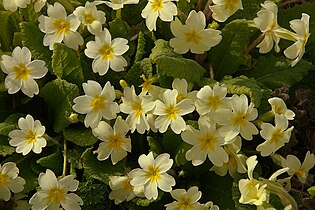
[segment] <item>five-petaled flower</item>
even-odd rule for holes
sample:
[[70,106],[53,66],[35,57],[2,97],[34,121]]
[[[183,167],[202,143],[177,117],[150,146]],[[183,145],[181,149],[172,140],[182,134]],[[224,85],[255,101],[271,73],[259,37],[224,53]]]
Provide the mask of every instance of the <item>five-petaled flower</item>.
[[152,151],[147,155],[144,154],[139,157],[138,161],[141,168],[133,169],[128,175],[133,179],[129,182],[133,186],[144,186],[144,194],[147,199],[152,199],[156,200],[158,196],[158,188],[166,192],[170,192],[175,184],[175,180],[173,177],[166,173],[173,165],[173,160],[171,159],[169,154],[165,153],[161,154],[154,159]]
[[224,22],[239,9],[243,10],[242,0],[213,0],[214,5],[210,6],[209,7],[212,12],[213,12],[212,17],[216,20],[220,22]]
[[17,168],[15,163],[11,162],[7,162],[2,165],[2,167],[0,163],[0,200],[8,201],[11,197],[11,191],[14,193],[18,193],[22,191],[23,190],[26,183],[24,179],[18,176],[19,172],[19,169]]
[[98,153],[97,159],[101,161],[108,159],[111,155],[111,160],[113,165],[114,165],[128,155],[126,151],[131,152],[131,139],[125,136],[129,130],[129,125],[119,116],[118,116],[114,125],[113,128],[107,123],[103,121],[99,122],[98,126],[92,130],[94,136],[98,138],[103,141],[99,146],[97,150],[92,153]]
[[46,146],[47,142],[43,136],[45,132],[45,127],[41,125],[40,121],[38,120],[34,120],[32,116],[28,114],[25,118],[21,117],[18,121],[18,125],[20,129],[21,130],[13,130],[9,133],[9,137],[12,138],[9,142],[10,145],[16,147],[16,152],[19,153],[23,153],[21,154],[26,155],[32,150],[34,151],[33,152],[38,154],[42,152],[42,148]]
[[29,202],[32,206],[32,210],[58,209],[59,209],[61,204],[63,209],[68,210],[80,210],[83,203],[82,199],[74,193],[68,193],[68,191],[73,192],[77,190],[80,181],[75,180],[73,175],[69,175],[62,178],[58,180],[53,172],[48,168],[45,173],[40,173],[39,175],[38,182],[41,190],[35,193],[31,198]]
[[49,50],[53,50],[54,43],[61,43],[62,41],[69,47],[77,51],[79,45],[83,45],[84,41],[81,35],[77,31],[78,27],[80,26],[80,22],[79,18],[72,14],[68,16],[65,9],[59,2],[55,2],[54,5],[48,5],[47,12],[49,16],[42,15],[38,18],[39,24],[39,28],[42,32],[46,33],[43,42],[44,46],[49,46]]
[[182,25],[179,19],[175,17],[175,21],[171,21],[171,30],[175,38],[170,39],[169,43],[171,47],[173,47],[175,52],[180,54],[184,54],[190,50],[193,53],[197,54],[201,54],[205,52],[210,50],[210,48],[216,45],[221,41],[222,37],[219,30],[217,30],[210,28],[205,29],[206,25],[206,21],[204,13],[201,11],[197,12],[194,10],[189,13],[188,19],[187,17],[186,21],[186,25]]
[[99,73],[100,76],[105,75],[110,67],[115,72],[124,71],[124,67],[127,67],[127,62],[122,55],[130,48],[127,44],[129,40],[122,38],[116,38],[112,40],[111,35],[107,28],[103,28],[105,29],[95,37],[95,41],[90,41],[86,44],[87,48],[84,51],[87,57],[94,59],[92,65],[92,69],[94,73]]
[[1,59],[2,59],[0,63],[2,71],[8,74],[5,80],[5,86],[8,90],[8,94],[14,94],[20,90],[27,96],[32,97],[36,94],[36,96],[39,92],[39,88],[37,84],[34,79],[39,79],[45,76],[48,70],[45,66],[45,62],[41,60],[35,60],[31,61],[31,54],[30,50],[26,47],[16,47],[13,51],[11,56],[6,55],[2,55]]
[[76,97],[74,100],[73,110],[81,114],[86,114],[84,121],[85,126],[88,127],[95,128],[103,117],[108,120],[116,118],[116,114],[120,111],[119,109],[119,105],[114,101],[116,96],[114,88],[109,81],[105,84],[103,90],[101,86],[97,81],[88,80],[87,83],[82,84],[84,91],[86,95]]
[[9,11],[14,12],[19,8],[26,8],[29,3],[30,5],[31,0],[3,0],[3,5],[4,9],[9,10]]

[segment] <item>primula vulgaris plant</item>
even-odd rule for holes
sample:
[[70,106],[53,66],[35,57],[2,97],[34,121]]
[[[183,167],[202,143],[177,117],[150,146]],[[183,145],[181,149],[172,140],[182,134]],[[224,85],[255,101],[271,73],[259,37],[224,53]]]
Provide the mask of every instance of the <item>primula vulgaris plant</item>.
[[0,0],[0,68],[0,209],[31,209],[35,210],[54,209],[78,210],[83,209],[180,209],[184,210],[251,209],[296,209],[308,207],[303,199],[311,197],[305,190],[313,185],[314,148],[299,136],[300,113],[281,90],[311,83],[315,49],[314,26],[315,4],[307,1],[217,0],[180,0],[176,1],[162,0],[65,1],[35,0]]

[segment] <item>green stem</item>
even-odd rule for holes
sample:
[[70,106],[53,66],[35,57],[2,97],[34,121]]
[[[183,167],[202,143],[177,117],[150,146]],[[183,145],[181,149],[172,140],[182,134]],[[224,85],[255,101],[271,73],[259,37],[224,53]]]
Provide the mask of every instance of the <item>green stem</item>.
[[65,177],[66,175],[67,158],[67,147],[66,140],[64,137],[64,141],[63,148],[64,148],[63,155],[63,166],[62,177]]
[[119,10],[116,10],[116,18],[121,18],[121,9],[117,9]]

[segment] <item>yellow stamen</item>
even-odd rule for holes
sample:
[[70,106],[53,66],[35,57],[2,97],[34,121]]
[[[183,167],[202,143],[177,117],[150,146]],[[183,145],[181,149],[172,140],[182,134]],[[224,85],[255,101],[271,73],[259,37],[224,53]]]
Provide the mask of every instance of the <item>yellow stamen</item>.
[[7,175],[6,174],[2,174],[1,172],[0,177],[0,188],[1,188],[6,185],[9,181]]
[[204,150],[211,151],[215,150],[216,146],[216,142],[219,140],[218,137],[209,133],[207,133],[202,137],[197,140],[199,141],[201,145],[201,149]]
[[58,19],[60,20],[53,20],[52,24],[53,24],[56,29],[56,33],[59,34],[63,33],[64,34],[68,34],[70,31],[70,22],[67,22],[69,21],[62,19]]
[[159,171],[160,171],[159,167],[154,167],[151,165],[149,165],[148,168],[148,170],[145,175],[146,178],[149,178],[151,183],[156,181],[160,179],[161,178],[160,175]]
[[90,106],[93,110],[94,112],[98,112],[100,110],[105,109],[106,106],[104,102],[106,98],[104,97],[106,96],[95,96],[90,105]]
[[109,141],[108,143],[108,147],[110,148],[114,148],[112,149],[118,150],[120,149],[122,145],[126,143],[126,141],[121,135],[117,134],[115,135],[112,134],[108,136]]
[[208,96],[208,107],[213,110],[217,110],[222,103],[222,102],[219,97],[220,96],[214,95],[216,96]]
[[106,44],[103,44],[101,48],[98,49],[98,53],[101,54],[103,60],[110,59],[112,59],[114,57],[113,53],[113,49],[110,45]]
[[36,142],[37,140],[36,135],[37,137],[37,132],[35,131],[33,131],[29,129],[28,132],[28,133],[24,138],[26,139],[28,144],[31,144]]
[[182,196],[179,200],[176,205],[181,209],[184,210],[189,210],[193,209],[192,203],[191,202],[191,198],[189,198]]
[[231,117],[231,119],[233,122],[233,126],[237,126],[239,125],[245,127],[247,123],[247,118],[248,120],[249,116],[248,114],[245,114],[241,112],[237,112],[235,116]]
[[284,134],[282,130],[280,129],[276,129],[272,134],[270,141],[270,143],[274,144],[278,144],[284,137]]
[[135,100],[132,104],[132,109],[135,110],[135,115],[137,118],[141,116],[142,114],[143,109],[141,103],[140,103],[136,101]]
[[60,202],[65,200],[65,194],[63,190],[64,189],[55,188],[51,188],[53,189],[50,189],[48,193],[48,197],[49,201],[50,201],[58,205],[59,203],[60,205]]
[[225,0],[224,5],[225,5],[224,8],[226,10],[233,11],[236,5],[239,1],[240,0]]
[[87,24],[91,24],[96,20],[92,14],[90,13],[86,14],[84,14],[84,19]]
[[185,33],[185,41],[188,42],[193,42],[195,44],[199,44],[199,43],[201,39],[201,38],[195,30],[191,30],[191,31]]
[[28,80],[28,77],[30,73],[30,70],[23,64],[19,64],[21,65],[15,66],[13,67],[13,71],[17,72],[16,73],[16,79],[19,80]]
[[163,8],[163,0],[153,0],[153,4],[152,2],[151,7],[154,11],[154,12],[158,11]]
[[166,114],[166,118],[169,119],[171,118],[172,119],[176,120],[177,116],[177,113],[181,110],[178,108],[173,106],[175,105],[171,104],[166,108],[165,107],[164,111]]

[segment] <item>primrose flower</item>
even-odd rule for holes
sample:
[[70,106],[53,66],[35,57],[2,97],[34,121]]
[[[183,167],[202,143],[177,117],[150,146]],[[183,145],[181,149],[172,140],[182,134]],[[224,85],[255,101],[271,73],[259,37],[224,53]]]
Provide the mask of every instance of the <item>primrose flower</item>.
[[130,184],[131,179],[132,180],[128,175],[124,176],[111,176],[110,178],[109,185],[112,190],[112,191],[109,195],[109,199],[114,200],[115,204],[117,205],[122,202],[126,200],[127,202],[131,200],[137,196],[139,197],[143,197],[143,192],[144,188],[143,186],[139,186],[135,187]]
[[142,169],[138,168],[131,171],[128,175],[133,179],[129,182],[133,186],[144,186],[144,194],[147,199],[152,199],[156,200],[158,196],[158,188],[165,192],[170,192],[175,184],[175,179],[171,176],[166,173],[173,165],[173,160],[171,159],[169,154],[165,153],[161,154],[154,159],[152,151],[147,155],[144,154],[139,157],[138,162]]
[[261,6],[264,8],[258,12],[257,15],[258,17],[253,20],[257,28],[261,30],[264,34],[264,38],[261,43],[256,46],[259,48],[259,53],[268,53],[272,48],[275,42],[275,51],[278,52],[280,51],[279,42],[281,37],[277,36],[276,31],[281,28],[278,24],[277,21],[277,17],[278,9],[277,5],[273,2],[269,1],[265,1]]
[[99,73],[100,77],[106,74],[109,68],[117,72],[122,71],[127,66],[127,62],[122,55],[130,48],[127,44],[129,41],[123,38],[119,38],[111,39],[111,35],[108,29],[104,28],[104,31],[100,32],[96,37],[95,35],[95,41],[89,41],[86,46],[85,53],[87,57],[94,59],[92,64],[92,68],[94,73]]
[[150,126],[146,118],[146,114],[155,108],[155,104],[152,100],[152,96],[148,95],[141,94],[137,96],[134,89],[134,86],[130,87],[132,88],[128,87],[124,88],[124,95],[122,98],[122,102],[123,102],[120,106],[121,112],[128,114],[129,114],[126,120],[126,122],[131,126],[131,130],[132,134],[136,129],[142,135],[145,131],[150,129]]
[[254,179],[253,177],[253,173],[254,169],[258,162],[257,159],[256,161],[257,156],[250,156],[246,161],[246,162],[248,169],[248,179],[241,179],[239,182],[239,188],[241,195],[239,202],[245,204],[250,204],[258,206],[263,204],[263,202],[267,200],[267,189],[266,191],[267,184],[261,185],[258,180]]
[[34,153],[38,154],[42,152],[42,148],[46,146],[47,142],[46,142],[45,138],[41,137],[44,135],[45,131],[45,127],[41,125],[40,121],[38,120],[34,120],[32,116],[28,114],[25,118],[21,117],[18,121],[19,130],[13,130],[8,134],[11,139],[9,142],[10,145],[16,147],[16,153],[21,153],[26,156],[32,149]]
[[214,165],[210,170],[210,171],[214,171],[217,175],[224,176],[229,172],[230,177],[234,177],[239,173],[244,173],[247,171],[245,165],[246,167],[246,160],[244,155],[240,154],[237,154],[240,152],[241,148],[242,140],[241,142],[241,137],[237,136],[236,136],[232,143],[225,145],[224,148],[225,151],[228,156],[228,161],[223,163],[223,165],[219,167],[219,166]]
[[269,104],[271,105],[272,111],[275,114],[283,115],[284,116],[289,120],[293,120],[295,116],[295,114],[292,110],[288,109],[287,108],[285,103],[282,99],[277,97],[273,97],[273,98],[268,99]]
[[7,162],[2,165],[2,167],[0,163],[0,200],[9,201],[11,197],[11,191],[14,193],[18,193],[24,190],[24,186],[26,183],[24,179],[18,176],[19,172],[19,169],[17,168],[15,163],[11,162]]
[[108,7],[110,7],[114,10],[122,9],[123,8],[125,4],[138,4],[139,2],[139,0],[112,0],[108,1],[94,1],[93,4],[98,5],[105,3]]
[[186,191],[185,189],[177,189],[170,192],[171,196],[175,199],[178,200],[168,204],[165,205],[166,209],[167,210],[204,210],[204,206],[199,203],[198,201],[201,197],[202,193],[198,189],[198,187],[194,186],[190,188],[189,188],[187,192]]
[[21,48],[17,46],[13,51],[11,56],[6,55],[2,55],[0,64],[1,68],[4,73],[8,74],[5,79],[5,86],[9,94],[14,94],[20,90],[27,96],[32,97],[36,94],[36,96],[39,92],[38,84],[36,83],[34,79],[39,79],[45,76],[48,70],[45,66],[45,62],[41,60],[35,60],[31,61],[31,53],[29,49],[25,47]]
[[305,46],[307,42],[310,35],[309,30],[309,21],[310,17],[307,13],[302,13],[302,17],[301,20],[297,19],[290,21],[290,27],[297,33],[296,42],[289,47],[284,51],[285,56],[288,58],[293,60],[291,64],[292,67],[296,65],[302,58],[305,52]]
[[221,87],[218,83],[213,86],[213,90],[210,86],[207,85],[203,87],[198,91],[197,95],[197,99],[195,102],[196,110],[201,116],[217,110],[221,108],[229,107],[228,102],[229,101],[226,97],[227,92],[227,88],[225,86],[221,85]]
[[205,204],[201,204],[204,206],[204,210],[219,210],[219,206],[215,205],[214,205],[212,201],[209,201]]
[[158,16],[162,21],[169,22],[173,20],[173,16],[177,16],[177,9],[176,5],[171,1],[173,0],[148,0],[148,2],[146,6],[142,11],[141,16],[146,19],[146,24],[147,28],[151,31],[156,29],[156,23]]
[[228,156],[222,146],[225,142],[223,137],[221,137],[219,133],[216,129],[215,125],[203,124],[199,124],[199,130],[194,129],[193,127],[188,125],[185,131],[181,133],[182,139],[189,144],[194,145],[191,149],[187,151],[185,156],[188,161],[192,160],[192,164],[195,166],[201,165],[206,159],[208,155],[208,157],[212,163],[216,166],[221,166],[229,160]]
[[262,156],[268,156],[272,154],[285,145],[285,143],[288,143],[290,139],[291,135],[291,133],[294,127],[293,126],[289,128],[288,127],[288,122],[287,117],[276,114],[275,117],[275,126],[274,126],[269,123],[264,123],[261,125],[262,131],[261,129],[260,134],[266,141],[262,143],[257,146],[256,150],[260,152]]
[[246,140],[250,140],[254,137],[251,136],[258,134],[258,130],[252,122],[249,122],[256,119],[258,115],[258,112],[256,108],[254,108],[254,105],[251,101],[248,107],[248,101],[247,96],[243,94],[239,96],[234,94],[231,99],[231,109],[220,109],[216,110],[216,113],[214,119],[218,124],[223,125],[220,129],[220,134],[225,137],[225,141],[229,141],[239,134]]
[[172,83],[172,88],[177,90],[178,92],[177,98],[176,99],[177,103],[184,99],[189,99],[193,101],[196,99],[196,95],[197,91],[188,92],[188,85],[189,85],[185,79],[183,79],[175,78]]
[[213,12],[212,17],[216,20],[220,22],[224,22],[239,9],[243,10],[242,1],[240,0],[213,0],[214,5],[213,6],[209,6],[210,10]]
[[94,136],[98,138],[103,141],[99,146],[97,150],[92,153],[98,153],[97,160],[107,160],[111,155],[111,160],[114,165],[128,155],[126,151],[131,152],[131,139],[125,136],[129,130],[129,125],[119,116],[118,116],[113,127],[113,128],[107,123],[103,121],[99,122],[98,126],[92,130]]
[[8,11],[14,12],[19,8],[26,8],[29,3],[30,5],[31,0],[3,0],[3,6],[5,10],[10,10]]
[[201,10],[197,13],[194,9],[189,14],[186,20],[186,25],[182,25],[179,19],[175,17],[175,21],[171,21],[171,30],[173,34],[176,38],[172,38],[169,43],[171,47],[173,47],[175,52],[180,54],[184,54],[190,50],[193,53],[198,54],[202,54],[206,51],[209,51],[211,47],[215,46],[221,41],[222,37],[220,34],[221,32],[217,30],[210,28],[205,29],[206,25],[206,19],[204,14]]
[[163,102],[160,100],[156,100],[155,103],[156,105],[153,114],[158,115],[158,116],[155,121],[155,127],[162,133],[166,132],[166,131],[169,125],[173,131],[177,134],[178,134],[186,129],[186,125],[185,121],[182,117],[182,116],[192,112],[194,111],[194,107],[192,104],[190,99],[184,99],[178,103],[176,101],[178,94],[177,90],[169,90],[169,89],[164,92],[163,97]]
[[61,204],[63,209],[68,210],[81,210],[81,205],[83,205],[83,201],[79,196],[74,193],[68,193],[68,191],[73,192],[77,190],[80,181],[75,180],[73,175],[69,175],[62,178],[58,181],[53,171],[47,168],[46,173],[40,173],[39,175],[38,182],[41,190],[35,193],[31,198],[29,202],[32,206],[32,210],[58,209],[59,209]]
[[91,34],[96,35],[102,31],[102,24],[104,24],[106,20],[105,15],[106,14],[102,11],[98,11],[94,3],[86,2],[85,5],[85,7],[81,6],[77,7],[73,13],[75,16],[79,17],[80,21],[86,26],[88,30]]
[[61,43],[62,41],[69,47],[77,51],[79,45],[83,45],[84,43],[82,36],[76,31],[80,25],[80,19],[73,14],[68,16],[65,9],[59,2],[55,2],[54,5],[48,5],[47,13],[48,13],[49,17],[42,15],[38,18],[39,24],[39,28],[42,32],[46,33],[43,42],[44,46],[49,46],[49,50],[53,50],[53,43]]
[[88,80],[87,83],[82,84],[84,92],[87,95],[75,97],[74,101],[73,110],[81,114],[87,114],[84,120],[85,127],[91,127],[92,129],[96,127],[103,117],[108,120],[116,118],[116,114],[120,111],[119,106],[116,102],[113,102],[116,96],[114,88],[109,81],[105,84],[103,90],[101,86],[97,81]]
[[282,167],[289,167],[289,169],[288,174],[291,176],[296,175],[299,180],[303,183],[305,183],[308,175],[309,170],[313,168],[315,164],[315,159],[314,154],[312,154],[308,151],[302,164],[301,163],[299,159],[295,156],[293,155],[289,155],[285,158],[287,159],[282,160],[282,164],[281,162]]

